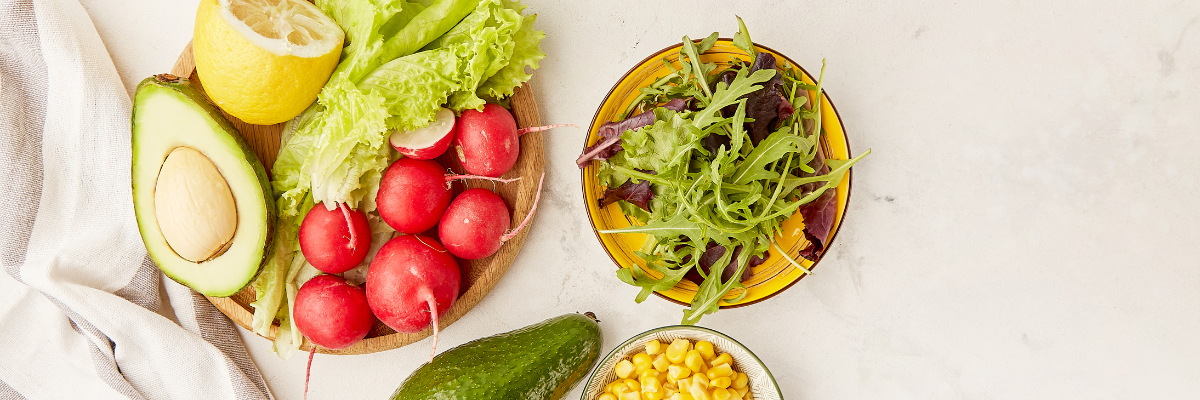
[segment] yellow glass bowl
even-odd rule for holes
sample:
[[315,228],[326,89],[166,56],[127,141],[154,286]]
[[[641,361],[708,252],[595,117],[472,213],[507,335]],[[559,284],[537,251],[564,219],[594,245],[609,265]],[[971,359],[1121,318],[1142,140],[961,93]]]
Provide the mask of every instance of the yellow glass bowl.
[[[644,268],[645,263],[632,252],[641,248],[646,238],[646,234],[601,234],[599,230],[618,229],[633,225],[634,221],[623,214],[615,203],[603,208],[598,205],[605,191],[596,178],[598,161],[594,161],[581,171],[585,207],[597,237],[612,260],[621,268]],[[682,44],[676,44],[649,56],[624,75],[609,92],[597,110],[584,144],[584,148],[601,140],[599,134],[599,126],[618,117],[638,96],[640,88],[646,87],[670,72],[661,60],[666,59],[674,68],[679,69],[678,51]],[[731,304],[723,301],[720,308],[732,308],[749,305],[766,299],[792,286],[807,274],[791,265],[772,247],[764,264],[752,268],[744,283],[748,292],[741,300]],[[847,160],[851,153],[840,117],[827,95],[823,95],[821,105],[823,133],[820,143],[827,159]],[[803,223],[801,215],[797,213],[782,225],[783,236],[773,238],[779,247],[788,251],[789,255],[811,271],[817,263],[803,259],[797,254],[810,244],[802,233]],[[718,41],[710,51],[700,56],[702,62],[716,62],[719,70],[730,65],[735,58],[750,63],[752,59],[733,46],[732,40],[723,38]],[[852,174],[851,169],[836,189],[837,210],[835,220],[819,261],[831,244],[841,226],[849,200]],[[671,289],[657,292],[658,296],[682,305],[689,305],[698,287],[697,283],[685,279]],[[812,84],[814,78],[792,60],[769,48],[755,44],[758,51],[774,55],[780,68],[790,67],[801,72],[805,82]],[[738,288],[727,294],[726,299],[736,298],[742,293]],[[648,271],[652,276],[659,277],[659,273]],[[810,92],[809,99],[816,94]]]

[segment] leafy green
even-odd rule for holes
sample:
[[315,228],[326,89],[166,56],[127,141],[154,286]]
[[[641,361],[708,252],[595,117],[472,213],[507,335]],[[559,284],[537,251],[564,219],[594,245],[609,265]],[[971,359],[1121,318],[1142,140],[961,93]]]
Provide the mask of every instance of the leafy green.
[[497,98],[512,94],[512,90],[530,77],[506,71],[515,61],[522,72],[544,56],[538,48],[541,33],[532,30],[533,16],[522,16],[523,4],[509,0],[317,0],[317,6],[341,26],[347,35],[340,62],[313,105],[284,126],[283,143],[271,174],[279,220],[275,229],[275,245],[263,270],[253,284],[256,292],[253,328],[257,333],[266,335],[277,318],[284,329],[280,330],[273,350],[285,357],[293,352],[303,340],[289,315],[300,282],[313,271],[299,251],[297,233],[305,215],[315,204],[333,208],[340,202],[368,213],[375,209],[375,198],[382,172],[395,157],[387,140],[390,129],[413,129],[429,125],[440,106],[459,110],[482,107],[484,101],[475,93],[488,93]]
[[[647,182],[654,194],[647,209],[619,199],[621,210],[642,223],[625,228],[599,231],[604,234],[647,234],[647,243],[635,254],[645,262],[645,266],[618,270],[619,280],[642,289],[635,300],[641,303],[651,292],[671,289],[694,269],[702,277],[689,309],[684,311],[682,324],[694,324],[723,305],[741,300],[747,293],[739,278],[722,280],[722,276],[740,277],[753,257],[763,257],[781,231],[783,222],[828,190],[836,187],[850,167],[869,154],[869,150],[850,160],[822,160],[822,175],[807,165],[819,155],[820,113],[813,104],[807,104],[799,90],[814,90],[820,94],[821,80],[815,86],[804,85],[787,66],[780,80],[774,68],[754,70],[740,62],[717,75],[718,65],[703,62],[701,55],[712,48],[719,34],[715,33],[697,43],[684,36],[677,67],[667,62],[669,73],[643,90],[624,114],[629,115],[638,110],[654,110],[655,123],[635,130],[626,130],[621,134],[620,151],[599,163],[598,180],[610,187],[632,181]],[[798,110],[767,114],[772,131],[756,144],[750,138],[747,98],[764,93],[783,97]],[[712,264],[699,269],[698,262],[711,244],[731,250],[741,245],[741,252],[726,251]],[[756,56],[745,25],[739,21],[740,30],[733,43],[752,59]],[[688,99],[699,106],[675,112],[658,106],[672,99]],[[785,256],[790,263],[807,272],[795,259]],[[734,274],[724,274],[731,265],[737,268]]]

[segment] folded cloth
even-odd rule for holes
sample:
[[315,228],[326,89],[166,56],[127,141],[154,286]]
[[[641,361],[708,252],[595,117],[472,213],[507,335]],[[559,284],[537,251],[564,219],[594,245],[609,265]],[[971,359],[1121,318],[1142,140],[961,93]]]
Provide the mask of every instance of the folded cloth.
[[0,0],[0,206],[0,265],[6,273],[0,275],[0,399],[269,399],[270,393],[229,321],[200,295],[163,277],[147,256],[133,215],[131,185],[130,100],[90,19],[77,0]]

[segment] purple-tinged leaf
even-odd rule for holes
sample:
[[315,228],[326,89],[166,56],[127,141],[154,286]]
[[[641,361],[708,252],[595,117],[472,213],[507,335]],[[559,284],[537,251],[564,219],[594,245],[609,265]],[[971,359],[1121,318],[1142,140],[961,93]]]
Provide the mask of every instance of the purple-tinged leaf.
[[623,184],[616,188],[610,188],[605,191],[600,203],[600,207],[605,207],[619,200],[624,200],[641,208],[649,212],[649,202],[654,198],[654,193],[651,189],[650,182],[643,180],[635,184],[632,180],[628,180]]
[[[711,269],[712,265],[719,261],[724,255],[727,250],[726,247],[719,245],[715,242],[709,242],[705,251],[698,262],[698,268],[702,268],[706,276]],[[738,244],[735,248],[728,265],[722,272],[721,282],[729,282],[730,280],[737,271],[738,266],[737,261],[743,246]],[[749,258],[748,266],[743,272],[738,281],[743,281],[749,278],[750,274],[750,268],[760,265],[766,261],[766,259],[757,255]],[[699,285],[703,280],[697,269],[693,269],[685,275],[685,278]]]
[[[800,251],[800,256],[811,261],[815,261],[819,258],[827,243],[837,211],[836,190],[826,190],[823,194],[813,201],[799,207],[798,211],[802,217],[805,227],[803,232],[806,239],[813,244]],[[817,153],[812,161],[808,165],[816,172],[812,173],[802,173],[801,176],[813,176],[829,174],[830,170],[826,163],[822,148],[818,146]],[[826,182],[815,182],[801,186],[802,193],[810,193],[820,188]]]
[[[593,145],[586,148],[581,156],[576,160],[579,168],[585,168],[591,160],[606,160],[616,154],[623,149],[620,143],[622,134],[626,131],[636,129],[653,124],[655,120],[655,115],[652,109],[618,122],[609,122],[600,126],[598,133],[602,139]],[[683,110],[687,105],[688,101],[681,99],[674,99],[660,107],[678,111]]]

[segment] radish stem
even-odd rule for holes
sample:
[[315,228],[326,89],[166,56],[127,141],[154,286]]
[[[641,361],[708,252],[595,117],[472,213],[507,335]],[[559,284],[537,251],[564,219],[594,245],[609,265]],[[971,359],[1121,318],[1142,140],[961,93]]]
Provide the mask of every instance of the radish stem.
[[349,239],[350,243],[350,249],[352,250],[356,249],[357,235],[354,228],[351,217],[349,208],[343,203],[338,203],[344,217],[346,224],[348,230],[350,235]]
[[523,221],[516,228],[500,237],[501,244],[515,237],[519,231],[529,223],[535,212],[539,201],[545,175],[544,172],[539,180],[539,185],[537,191],[536,191],[533,205]]
[[436,305],[436,301],[432,293],[427,293],[427,302],[429,306],[431,314],[431,320],[433,327],[433,342],[430,357],[430,362],[432,362],[436,352],[439,329],[439,318]]
[[313,359],[315,354],[316,344],[310,342],[310,348],[309,355],[307,363],[303,398],[306,400],[309,386],[309,382],[311,373],[311,367]]
[[549,125],[545,126],[533,127],[522,128],[518,130],[518,137],[526,133],[543,131],[555,128],[566,127],[571,127],[578,128],[578,126],[571,124],[558,124],[554,125]]

